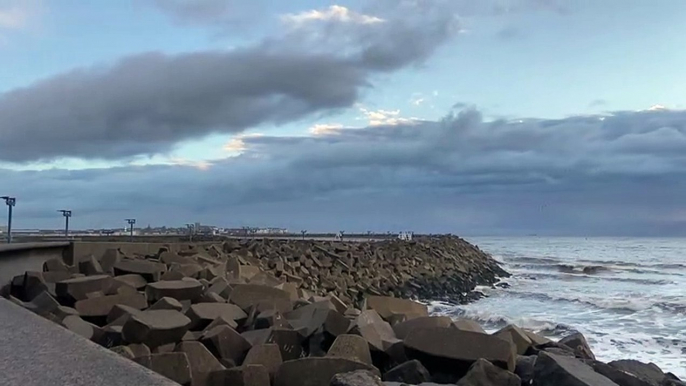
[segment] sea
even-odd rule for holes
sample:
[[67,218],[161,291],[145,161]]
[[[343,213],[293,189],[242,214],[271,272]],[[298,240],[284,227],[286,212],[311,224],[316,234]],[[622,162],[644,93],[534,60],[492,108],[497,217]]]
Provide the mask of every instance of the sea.
[[467,305],[458,306],[437,302],[430,304],[433,313],[467,318],[477,321],[489,331],[494,331],[510,323],[532,330],[556,340],[577,330],[584,334],[598,360],[606,362],[621,359],[633,359],[654,363],[666,372],[670,371],[682,379],[686,379],[686,239],[665,238],[552,238],[531,236],[512,238],[480,237],[466,239],[493,256],[513,276],[502,280],[495,288],[477,287],[486,297]]

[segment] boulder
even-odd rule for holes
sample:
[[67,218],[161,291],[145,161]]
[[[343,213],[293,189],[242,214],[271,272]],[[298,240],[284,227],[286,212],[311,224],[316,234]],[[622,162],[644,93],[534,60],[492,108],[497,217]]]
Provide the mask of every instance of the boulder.
[[328,301],[314,303],[302,306],[290,312],[284,314],[284,316],[295,330],[299,331],[303,337],[307,338],[315,332],[323,327],[332,335],[335,336],[348,332],[351,324],[349,320],[335,310],[332,304]]
[[114,265],[122,259],[121,253],[116,249],[107,249],[104,253],[100,260],[100,263],[104,271],[108,273],[113,274],[113,269]]
[[618,360],[607,363],[614,368],[626,372],[652,384],[660,384],[665,378],[664,372],[656,365],[652,363],[647,364],[636,360]]
[[102,331],[99,327],[85,321],[78,316],[72,315],[65,317],[62,321],[62,325],[71,331],[85,338],[93,341],[97,341],[102,335]]
[[280,313],[273,309],[271,310],[267,310],[260,313],[256,316],[253,325],[254,329],[260,329],[274,327],[292,328],[292,326],[288,320]]
[[417,360],[410,360],[395,367],[386,372],[383,376],[383,381],[399,382],[413,384],[419,384],[423,382],[427,382],[431,380],[431,377],[427,369]]
[[337,374],[331,379],[330,386],[384,386],[384,384],[379,376],[367,370],[360,370],[351,372]]
[[43,272],[70,272],[69,266],[60,258],[52,258],[47,260],[43,264]]
[[575,351],[576,356],[582,358],[595,360],[595,357],[582,333],[577,332],[560,340],[559,343],[567,346],[571,348]]
[[529,356],[524,356],[518,355],[516,363],[515,374],[520,377],[523,385],[529,385],[533,379],[534,375],[534,370],[537,356],[533,355]]
[[160,281],[153,283],[149,283],[146,287],[146,292],[149,302],[153,303],[164,297],[170,297],[180,301],[184,300],[195,301],[201,297],[204,291],[203,286],[199,281],[191,279],[189,280]]
[[384,351],[390,346],[399,341],[396,336],[390,324],[383,320],[377,312],[373,310],[367,310],[360,313],[355,322],[361,336],[366,339],[370,346],[372,348],[378,351]]
[[365,339],[357,335],[350,335],[344,334],[337,337],[332,345],[326,355],[332,357],[338,357],[352,360],[371,365],[373,365],[368,343]]
[[74,307],[82,317],[103,317],[107,316],[115,305],[124,305],[139,310],[141,310],[147,307],[147,301],[144,294],[139,293],[131,295],[116,295],[104,296],[88,299],[80,300],[76,302]]
[[516,345],[517,349],[517,354],[522,355],[526,353],[529,348],[532,344],[531,340],[528,336],[525,331],[514,325],[508,325],[492,335],[499,337],[504,338],[511,341]]
[[269,309],[275,309],[282,313],[290,312],[293,308],[289,293],[283,290],[263,285],[249,284],[239,284],[234,286],[229,297],[229,302],[237,305],[244,310],[248,310],[251,306],[256,305],[259,311],[263,311]]
[[147,285],[147,281],[141,275],[137,274],[127,274],[125,275],[117,276],[112,279],[115,281],[120,282],[136,289],[142,289]]
[[239,307],[233,304],[223,303],[200,303],[196,304],[193,304],[185,314],[191,319],[191,329],[196,330],[205,329],[211,322],[220,317],[238,322],[247,318],[247,314]]
[[134,354],[129,347],[125,346],[115,346],[110,348],[111,351],[116,353],[128,359],[132,360],[135,358]]
[[188,358],[192,376],[192,386],[208,386],[208,377],[211,372],[222,370],[225,368],[220,363],[202,343],[198,342],[181,342],[174,349],[175,352],[182,352],[186,354]]
[[87,258],[78,262],[79,272],[83,274],[88,276],[97,275],[103,275],[104,271],[99,261],[92,255]]
[[661,386],[660,382],[652,381],[648,379],[642,379],[633,374],[616,368],[604,363],[597,361],[588,360],[587,364],[591,365],[596,372],[606,377],[620,386]]
[[77,311],[73,308],[65,306],[59,306],[54,310],[52,311],[53,315],[57,318],[57,320],[61,322],[65,317],[69,316],[74,315],[78,316],[78,311]]
[[44,291],[39,294],[33,298],[30,302],[24,303],[23,306],[33,312],[41,316],[47,316],[47,314],[55,314],[60,306],[59,302],[52,297],[48,292]]
[[537,386],[617,386],[617,384],[596,372],[588,365],[575,358],[565,356],[561,356],[541,351],[536,360],[533,383]]
[[124,259],[114,263],[113,267],[114,273],[117,276],[128,274],[139,274],[149,282],[155,282],[159,280],[161,274],[167,270],[166,265],[143,260]]
[[203,271],[203,267],[198,264],[193,263],[191,264],[172,264],[172,265],[169,271],[172,272],[176,272],[180,273],[183,277],[194,278],[199,278],[199,272]]
[[208,386],[270,386],[270,379],[268,371],[264,366],[258,365],[245,365],[245,366],[229,368],[211,373],[208,379]]
[[453,327],[463,331],[468,331],[486,334],[486,332],[483,328],[478,322],[472,320],[461,318],[453,320],[452,325]]
[[173,298],[169,297],[162,297],[149,307],[149,310],[171,310],[182,311],[183,305],[177,300]]
[[367,307],[376,311],[383,319],[388,320],[395,315],[405,315],[408,320],[414,318],[428,316],[428,309],[426,305],[405,299],[379,296],[368,296],[366,299]]
[[167,265],[178,264],[196,264],[196,261],[188,257],[177,255],[179,254],[169,251],[163,251],[159,256],[159,261]]
[[96,275],[94,276],[87,276],[74,278],[61,281],[56,283],[55,288],[56,295],[61,299],[64,299],[67,303],[72,304],[76,301],[87,299],[87,294],[90,293],[100,291],[104,293],[108,291],[111,285],[112,277],[105,275]]
[[168,378],[184,386],[191,386],[191,370],[189,360],[186,354],[182,352],[174,352],[172,353],[152,354],[148,356],[139,357],[134,359],[134,361],[158,373],[163,376]]
[[397,324],[393,326],[393,330],[397,338],[404,339],[412,330],[421,328],[444,327],[449,327],[452,322],[451,318],[444,316],[428,316],[426,317],[420,317],[408,320]]
[[420,360],[431,373],[450,374],[459,377],[465,375],[473,363],[482,358],[487,360],[499,367],[514,372],[516,358],[515,347],[509,342],[500,338],[490,335],[456,329],[451,327],[447,328],[438,327],[427,329],[419,329],[411,331],[404,342],[408,358]]
[[303,354],[303,347],[302,349],[303,338],[298,332],[291,329],[279,328],[271,328],[267,329],[257,330],[243,332],[241,335],[252,345],[271,343],[278,344],[283,360],[286,361],[300,358]]
[[541,345],[546,344],[551,342],[552,341],[548,339],[543,336],[542,336],[531,331],[525,330],[524,331],[527,336],[532,342],[532,344],[537,345]]
[[200,340],[209,350],[214,355],[219,358],[225,358],[233,360],[236,363],[241,363],[248,351],[252,346],[247,340],[232,328],[226,325],[220,325],[204,333]]
[[126,347],[128,347],[135,357],[139,357],[151,355],[151,351],[149,347],[144,344],[130,344]]
[[266,368],[272,380],[273,380],[278,369],[283,362],[279,346],[275,344],[262,344],[258,345],[254,345],[249,351],[242,364],[243,366],[248,365],[261,365]]
[[467,374],[457,382],[457,386],[521,386],[522,383],[519,377],[513,373],[496,366],[484,359],[479,359],[471,366]]
[[228,318],[224,316],[220,316],[215,319],[208,325],[204,328],[203,333],[208,331],[214,328],[215,327],[222,325],[227,325],[233,329],[237,329],[238,325],[234,319]]
[[123,325],[130,315],[140,312],[139,309],[124,305],[118,304],[113,306],[110,312],[107,316],[106,322],[110,324],[116,323],[114,321],[120,321],[116,324],[123,326]]
[[346,373],[359,370],[368,370],[379,377],[379,371],[374,367],[355,361],[343,358],[331,357],[308,357],[284,362],[280,367],[275,377],[274,386],[329,386],[332,379],[336,374]]
[[177,311],[173,310],[147,310],[138,312],[129,316],[122,329],[122,335],[124,340],[131,343],[143,343],[152,349],[165,344],[181,341],[191,322],[189,318]]

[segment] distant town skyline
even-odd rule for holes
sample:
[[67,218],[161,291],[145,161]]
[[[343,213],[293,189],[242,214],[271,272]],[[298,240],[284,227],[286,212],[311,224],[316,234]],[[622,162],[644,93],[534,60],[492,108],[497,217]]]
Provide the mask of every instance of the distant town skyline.
[[84,1],[7,0],[0,3],[0,196],[17,197],[14,226],[18,229],[61,228],[63,220],[55,210],[71,209],[73,229],[114,228],[133,216],[144,224],[184,224],[190,220],[219,225],[260,224],[289,229],[400,231],[478,235],[604,235],[686,236],[686,158],[686,71],[685,1],[675,0],[567,0],[346,0],[336,1],[196,0]]

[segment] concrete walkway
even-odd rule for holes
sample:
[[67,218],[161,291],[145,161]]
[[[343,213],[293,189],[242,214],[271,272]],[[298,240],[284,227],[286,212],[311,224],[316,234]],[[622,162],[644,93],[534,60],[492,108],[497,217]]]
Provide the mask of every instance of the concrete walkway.
[[0,384],[4,386],[134,386],[140,385],[153,386],[178,386],[178,384],[159,375],[87,340],[0,297],[0,374]]

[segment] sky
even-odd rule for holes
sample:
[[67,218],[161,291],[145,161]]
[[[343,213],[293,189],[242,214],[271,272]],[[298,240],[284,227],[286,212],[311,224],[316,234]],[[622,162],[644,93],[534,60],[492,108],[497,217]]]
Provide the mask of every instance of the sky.
[[73,210],[72,226],[79,229],[124,227],[126,218],[136,218],[141,226],[181,226],[192,221],[227,227],[274,226],[292,230],[366,232],[409,231],[471,235],[686,236],[686,30],[686,2],[679,0],[303,0],[281,1],[257,0],[0,0],[0,194],[18,197],[14,221],[17,228],[61,228],[60,208]]

